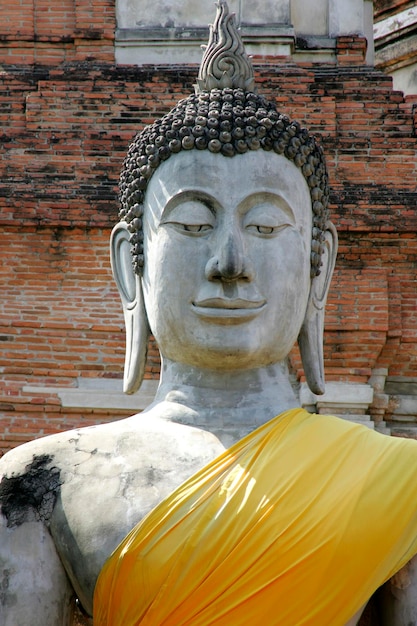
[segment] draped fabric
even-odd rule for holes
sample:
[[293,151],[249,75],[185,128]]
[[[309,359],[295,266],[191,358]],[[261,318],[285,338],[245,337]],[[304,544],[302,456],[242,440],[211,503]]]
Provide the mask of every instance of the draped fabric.
[[293,409],[278,416],[240,441],[182,485],[137,525],[108,560],[100,574],[95,593],[94,626],[252,626],[261,624],[267,626],[343,626],[369,598],[375,589],[391,576],[417,552],[417,441],[383,436],[367,428],[333,417],[309,414],[302,409]]

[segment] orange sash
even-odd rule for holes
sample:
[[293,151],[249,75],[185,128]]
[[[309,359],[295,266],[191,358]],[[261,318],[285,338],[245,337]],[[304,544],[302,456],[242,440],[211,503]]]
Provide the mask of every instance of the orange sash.
[[382,436],[367,428],[333,417],[309,414],[304,409],[292,409],[275,418],[243,439],[183,484],[134,528],[105,564],[95,590],[94,626],[253,626],[257,624],[268,626],[332,626],[345,624],[369,598],[373,591],[405,564],[417,551],[417,441]]

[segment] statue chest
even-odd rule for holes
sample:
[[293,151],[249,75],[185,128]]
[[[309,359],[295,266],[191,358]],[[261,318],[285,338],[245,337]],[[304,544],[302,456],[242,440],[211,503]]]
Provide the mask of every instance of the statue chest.
[[222,445],[207,441],[207,432],[182,432],[182,438],[166,436],[162,432],[125,434],[106,443],[102,441],[100,447],[92,447],[87,440],[78,443],[77,454],[62,455],[62,485],[51,520],[51,530],[58,552],[78,596],[85,609],[91,612],[95,584],[100,571],[108,557],[133,527],[151,510],[188,478],[209,462],[222,451]]

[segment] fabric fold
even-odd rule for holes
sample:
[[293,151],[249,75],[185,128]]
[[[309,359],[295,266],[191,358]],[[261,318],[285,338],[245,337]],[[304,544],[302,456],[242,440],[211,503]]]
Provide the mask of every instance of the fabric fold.
[[379,587],[417,552],[417,442],[381,435],[367,428],[335,417],[309,414],[304,409],[292,409],[273,419],[237,443],[187,481],[145,517],[130,533],[111,556],[100,574],[95,591],[94,626],[251,626],[264,623],[270,626],[343,626]]

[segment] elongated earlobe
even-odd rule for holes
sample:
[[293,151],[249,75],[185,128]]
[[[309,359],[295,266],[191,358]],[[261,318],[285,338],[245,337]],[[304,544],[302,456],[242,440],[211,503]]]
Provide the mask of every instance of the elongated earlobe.
[[120,221],[115,227],[112,232],[110,241],[111,263],[114,278],[118,287],[123,307],[126,332],[126,347],[123,390],[128,394],[135,393],[141,385],[144,375],[150,331],[147,317],[144,305],[141,278],[135,274],[133,270],[129,239],[130,234],[125,223]]
[[302,361],[307,382],[312,392],[318,395],[323,394],[325,390],[323,348],[323,338],[325,306],[337,255],[337,231],[330,221],[326,226],[324,249],[322,260],[323,262],[320,275],[313,278],[305,318],[298,339]]

